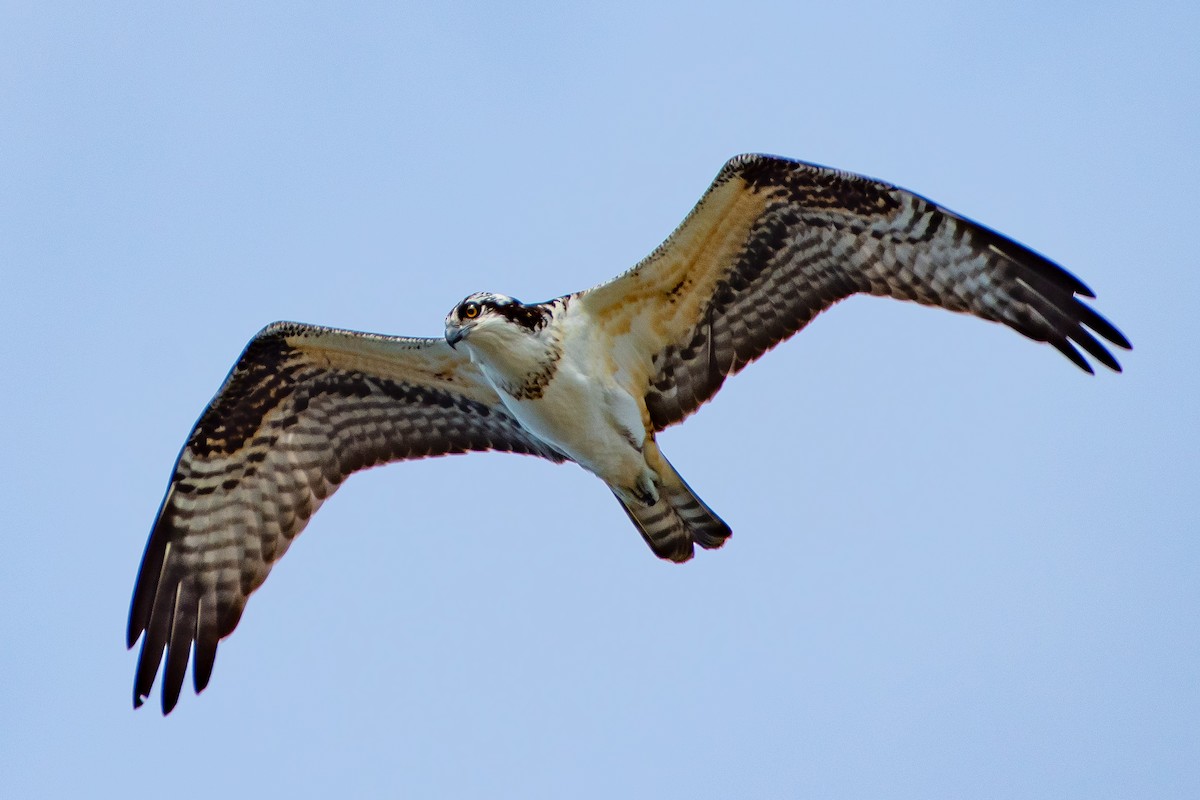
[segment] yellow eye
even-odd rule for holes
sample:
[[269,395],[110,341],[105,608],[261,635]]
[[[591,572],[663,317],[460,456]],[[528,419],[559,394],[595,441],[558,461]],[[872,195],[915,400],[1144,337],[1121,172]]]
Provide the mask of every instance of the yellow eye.
[[464,306],[462,316],[468,319],[474,319],[479,315],[480,309],[479,305],[473,302],[467,304]]

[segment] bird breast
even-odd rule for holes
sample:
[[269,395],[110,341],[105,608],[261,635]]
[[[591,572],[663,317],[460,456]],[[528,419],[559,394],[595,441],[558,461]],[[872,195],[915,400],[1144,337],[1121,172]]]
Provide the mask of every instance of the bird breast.
[[640,406],[634,397],[608,368],[609,360],[604,353],[597,351],[591,336],[572,337],[568,328],[557,338],[551,360],[522,358],[520,353],[508,350],[493,361],[485,357],[480,363],[483,372],[495,387],[503,403],[526,430],[608,482],[628,486],[644,469],[643,449],[645,432]]

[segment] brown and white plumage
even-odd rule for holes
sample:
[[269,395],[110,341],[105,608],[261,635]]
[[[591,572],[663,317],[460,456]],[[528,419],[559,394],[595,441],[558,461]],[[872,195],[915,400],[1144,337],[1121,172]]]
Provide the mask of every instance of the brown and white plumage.
[[288,323],[271,325],[253,339],[195,427],[181,454],[144,555],[129,618],[128,645],[143,638],[134,691],[135,706],[147,697],[166,649],[163,708],[169,712],[178,698],[193,645],[195,690],[208,683],[218,641],[234,629],[248,598],[326,497],[353,471],[379,463],[475,450],[502,450],[576,462],[606,481],[655,553],[678,562],[692,557],[693,545],[720,547],[730,529],[695,495],[657,448],[655,433],[685,418],[715,394],[725,380],[842,298],[861,292],[934,305],[1006,324],[1031,339],[1048,342],[1083,369],[1092,371],[1081,350],[1116,371],[1120,366],[1095,335],[1125,349],[1129,341],[1078,298],[1094,296],[1078,279],[1035,252],[910,192],[856,175],[772,157],[742,155],[726,164],[704,197],[669,239],[638,266],[606,284],[546,303],[526,305],[501,295],[473,294],[447,317],[446,341],[377,336]]
[[563,458],[520,428],[468,360],[439,340],[376,336],[292,323],[275,323],[255,336],[194,428],[180,456],[145,551],[134,594],[127,635],[130,648],[144,632],[135,685],[135,706],[149,693],[165,646],[167,654],[162,708],[168,712],[178,698],[193,643],[195,648],[194,685],[199,693],[209,681],[218,641],[235,628],[247,600],[325,499],[354,471],[386,462],[479,450],[495,450],[538,455],[560,462]]
[[858,293],[895,297],[1004,323],[1031,339],[1052,344],[1082,369],[1093,372],[1073,343],[1111,369],[1121,371],[1114,357],[1085,328],[1127,350],[1130,344],[1116,329],[1075,296],[1095,297],[1082,282],[1054,263],[1015,242],[911,192],[855,174],[767,156],[744,155],[728,162],[695,208],[665,243],[631,271],[580,295],[613,336],[632,338],[639,352],[650,353],[646,401],[656,431],[682,420],[714,395],[724,379],[792,335],[836,302]]

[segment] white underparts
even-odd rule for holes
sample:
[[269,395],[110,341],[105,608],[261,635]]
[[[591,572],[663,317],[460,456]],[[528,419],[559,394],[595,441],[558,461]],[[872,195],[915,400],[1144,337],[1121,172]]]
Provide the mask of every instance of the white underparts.
[[[555,317],[543,329],[532,331],[501,319],[487,319],[476,325],[462,344],[496,389],[506,407],[525,429],[600,477],[624,499],[650,504],[658,500],[658,476],[645,462],[646,435],[640,403],[611,370],[608,354],[596,341],[596,329],[572,318],[569,311]],[[538,376],[549,376],[536,392],[512,392],[513,387],[534,385]]]

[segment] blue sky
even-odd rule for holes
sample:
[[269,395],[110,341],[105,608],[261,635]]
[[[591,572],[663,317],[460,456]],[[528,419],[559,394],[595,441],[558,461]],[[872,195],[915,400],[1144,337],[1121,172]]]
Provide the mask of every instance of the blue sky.
[[[101,4],[6,4],[0,12],[0,225],[4,517],[0,579],[0,773],[13,796],[162,795],[537,797],[1194,797],[1200,790],[1200,544],[1194,257],[1200,132],[1200,14],[1189,4],[846,4],[746,3],[536,5],[230,4],[187,9]],[[729,155],[772,152],[870,174],[911,188],[1026,243],[1077,273],[1135,345],[1123,375],[1084,376],[1056,353],[992,324],[889,301],[851,299],[727,385],[715,402],[661,440],[674,465],[736,532],[728,546],[680,568],[654,560],[601,483],[579,469],[497,454],[393,465],[353,477],[326,506],[272,574],[221,651],[206,694],[185,696],[171,717],[129,707],[135,656],[122,645],[129,595],[148,530],[182,439],[251,334],[276,318],[411,335],[439,335],[446,310],[476,289],[541,300],[602,281],[642,258],[679,222]]]

